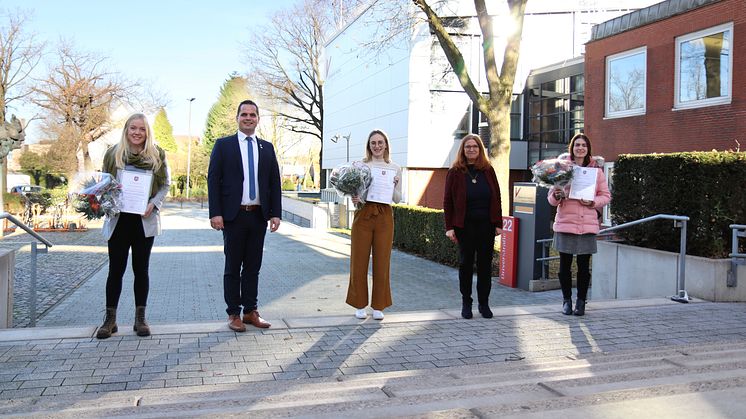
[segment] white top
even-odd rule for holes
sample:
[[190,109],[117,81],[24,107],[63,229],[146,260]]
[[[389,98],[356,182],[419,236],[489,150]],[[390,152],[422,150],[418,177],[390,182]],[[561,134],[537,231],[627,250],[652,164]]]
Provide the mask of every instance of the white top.
[[393,162],[387,163],[385,160],[372,158],[370,161],[362,162],[371,167],[375,166],[380,167],[384,167],[396,171],[396,175],[399,180],[396,185],[394,191],[393,198],[393,202],[398,203],[402,200],[402,171],[400,166],[392,161]]
[[[238,136],[240,151],[241,151],[242,167],[244,172],[243,189],[243,193],[241,203],[243,205],[260,205],[258,177],[258,164],[259,156],[257,142],[255,136],[248,136],[240,131],[238,131]],[[256,194],[255,199],[251,200],[249,194],[248,150],[248,144],[251,144],[254,158],[253,160],[254,166],[254,186]]]

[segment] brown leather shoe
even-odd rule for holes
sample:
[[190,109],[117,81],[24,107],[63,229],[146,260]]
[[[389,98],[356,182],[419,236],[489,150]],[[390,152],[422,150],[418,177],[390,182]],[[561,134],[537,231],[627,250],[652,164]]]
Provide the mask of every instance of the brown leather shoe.
[[238,315],[229,315],[229,320],[228,327],[232,330],[236,332],[246,332],[246,328],[242,322],[240,316]]
[[252,325],[258,328],[270,328],[271,324],[263,319],[259,314],[257,310],[251,310],[248,314],[244,314],[243,319],[243,323]]

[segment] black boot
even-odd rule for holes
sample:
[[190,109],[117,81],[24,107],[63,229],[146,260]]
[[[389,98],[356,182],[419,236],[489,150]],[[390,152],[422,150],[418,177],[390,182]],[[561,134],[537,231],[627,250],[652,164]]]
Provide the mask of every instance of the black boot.
[[105,339],[111,337],[112,334],[117,332],[118,328],[116,322],[116,307],[107,307],[105,317],[102,326],[99,327],[96,335],[97,339]]
[[493,314],[488,304],[478,304],[478,309],[481,314],[483,318],[487,318],[488,319],[493,317]]
[[579,316],[583,316],[585,312],[585,305],[586,301],[583,299],[577,299],[576,302],[576,306],[574,311],[574,315]]
[[462,304],[461,316],[465,319],[471,319],[473,316],[472,308],[472,304],[470,302],[468,303],[464,301]]
[[572,315],[573,313],[572,300],[570,299],[564,299],[563,304],[562,313],[566,315]]

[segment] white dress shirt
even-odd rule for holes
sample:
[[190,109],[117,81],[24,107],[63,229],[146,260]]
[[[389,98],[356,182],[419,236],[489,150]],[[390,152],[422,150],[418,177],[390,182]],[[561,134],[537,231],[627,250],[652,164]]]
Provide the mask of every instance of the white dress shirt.
[[[250,137],[238,130],[238,136],[240,151],[241,151],[242,167],[244,172],[243,193],[241,203],[243,205],[261,205],[259,194],[258,173],[259,150],[257,141],[254,135]],[[250,144],[253,150],[254,176],[254,185],[256,193],[255,199],[251,200],[249,194],[248,150],[248,145]]]

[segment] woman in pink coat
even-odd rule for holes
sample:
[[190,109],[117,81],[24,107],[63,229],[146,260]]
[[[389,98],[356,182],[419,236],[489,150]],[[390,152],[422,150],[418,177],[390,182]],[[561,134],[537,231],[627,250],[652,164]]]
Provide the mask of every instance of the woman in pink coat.
[[[590,256],[597,251],[596,236],[600,228],[597,209],[599,212],[611,199],[603,169],[603,159],[599,157],[591,157],[591,142],[585,134],[579,133],[572,138],[568,147],[569,155],[565,154],[559,158],[567,158],[579,166],[597,168],[595,198],[591,200],[570,199],[562,188],[557,187],[551,188],[548,198],[550,204],[557,207],[557,212],[553,226],[554,234],[553,247],[559,252],[560,258],[559,278],[564,300],[562,312],[566,315],[574,314],[578,316],[584,315],[588,288],[590,283]],[[571,270],[573,255],[577,255],[577,298],[574,312],[572,301],[572,279]]]

